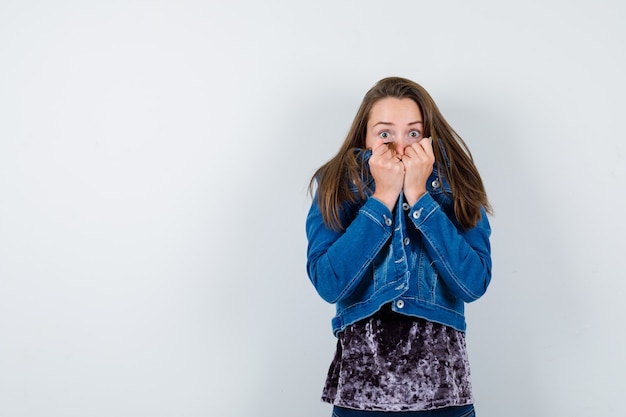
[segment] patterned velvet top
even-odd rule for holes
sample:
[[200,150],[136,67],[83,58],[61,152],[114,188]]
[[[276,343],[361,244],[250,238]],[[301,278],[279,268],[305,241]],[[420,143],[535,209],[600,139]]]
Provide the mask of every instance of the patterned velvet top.
[[465,339],[465,334],[444,325],[393,312],[388,306],[384,306],[381,310],[369,317],[347,327],[338,337],[337,351],[330,367],[322,396],[323,401],[342,407],[362,410],[383,411],[416,411],[471,404],[473,400]]

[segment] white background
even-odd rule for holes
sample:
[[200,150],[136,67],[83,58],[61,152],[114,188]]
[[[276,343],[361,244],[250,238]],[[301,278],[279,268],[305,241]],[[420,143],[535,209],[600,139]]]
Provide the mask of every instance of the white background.
[[431,94],[448,120],[470,146],[495,209],[492,240],[494,266],[492,286],[483,298],[468,306],[468,337],[477,409],[480,416],[615,416],[624,414],[624,280],[626,151],[624,129],[626,8],[621,1],[314,1],[0,1],[0,417],[134,416],[330,416],[330,407],[318,400],[336,342],[329,327],[334,308],[319,299],[306,275],[304,222],[310,201],[305,189],[314,170],[336,153],[365,92],[380,78],[397,74],[420,82]]

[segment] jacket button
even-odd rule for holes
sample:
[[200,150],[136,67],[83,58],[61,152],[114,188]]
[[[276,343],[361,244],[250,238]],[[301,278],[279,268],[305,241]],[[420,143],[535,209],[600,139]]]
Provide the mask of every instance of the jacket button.
[[440,187],[440,183],[438,179],[434,179],[436,180],[433,180],[431,184],[433,188],[438,188]]
[[421,215],[421,209],[416,211],[415,210],[412,215],[414,219],[419,219],[419,218]]
[[405,246],[409,245],[410,241],[410,238],[409,237],[405,237],[403,242]]
[[410,209],[410,205],[406,202],[405,201],[402,205],[403,211],[404,209],[406,211]]
[[392,223],[392,219],[387,217],[386,219],[385,217],[385,223],[387,226],[391,226],[393,222]]
[[402,300],[397,300],[396,303],[397,308],[402,309],[404,306],[404,301]]

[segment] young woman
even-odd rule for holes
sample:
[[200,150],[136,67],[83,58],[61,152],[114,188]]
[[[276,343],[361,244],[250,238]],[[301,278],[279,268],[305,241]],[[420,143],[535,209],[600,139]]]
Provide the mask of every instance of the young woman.
[[464,304],[475,300],[484,294],[491,279],[490,230],[487,213],[491,211],[484,186],[467,146],[446,121],[425,89],[409,79],[391,77],[380,80],[366,94],[344,142],[337,155],[315,172],[310,185],[314,197],[306,222],[308,245],[307,272],[322,299],[336,305],[336,315],[332,321],[332,329],[339,341],[323,391],[322,400],[334,405],[333,417],[382,415],[417,416],[474,416],[474,410],[465,338]]

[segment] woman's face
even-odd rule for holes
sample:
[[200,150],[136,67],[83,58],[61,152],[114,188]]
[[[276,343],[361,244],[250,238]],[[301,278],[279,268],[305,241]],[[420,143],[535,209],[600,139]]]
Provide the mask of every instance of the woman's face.
[[412,100],[408,98],[399,99],[394,97],[389,97],[378,100],[372,107],[367,124],[366,143],[366,148],[372,148],[376,141],[380,138],[386,143],[390,144],[398,155],[403,155],[406,147],[423,139],[423,129],[424,129],[421,110],[417,104]]

